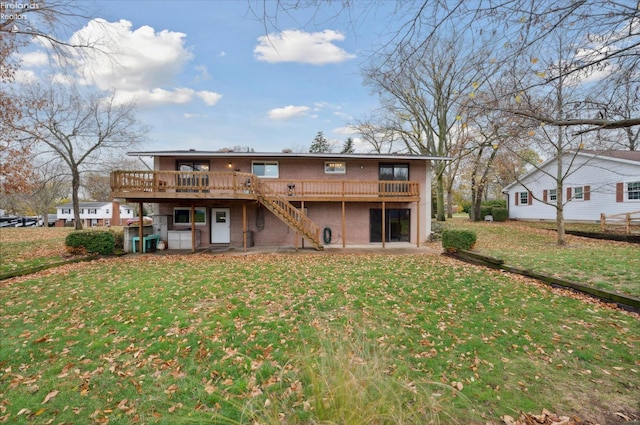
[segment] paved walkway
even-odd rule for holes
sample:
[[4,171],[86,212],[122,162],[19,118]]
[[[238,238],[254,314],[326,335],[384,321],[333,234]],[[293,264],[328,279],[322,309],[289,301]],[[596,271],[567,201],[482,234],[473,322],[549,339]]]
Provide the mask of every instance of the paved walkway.
[[[267,247],[263,246],[247,248],[246,252],[243,248],[229,247],[201,247],[196,250],[196,254],[211,255],[237,255],[270,254],[279,253],[286,254],[353,254],[360,253],[397,255],[400,254],[427,254],[436,255],[442,252],[441,245],[438,243],[429,244],[425,246],[418,247],[414,244],[403,242],[395,242],[391,243],[386,243],[384,249],[381,243],[377,243],[358,245],[348,245],[344,248],[339,244],[325,245],[323,251],[318,251],[309,247],[295,249],[292,245],[283,247],[279,246]],[[192,254],[191,250],[165,250],[163,251],[152,251],[153,254],[164,255],[175,255],[180,254],[185,255]]]

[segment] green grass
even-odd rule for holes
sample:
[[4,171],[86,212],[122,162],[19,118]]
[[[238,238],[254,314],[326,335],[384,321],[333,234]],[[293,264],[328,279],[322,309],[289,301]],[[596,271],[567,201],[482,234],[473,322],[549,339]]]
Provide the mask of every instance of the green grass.
[[309,255],[215,256],[128,256],[60,267],[47,272],[5,281],[0,287],[0,420],[12,423],[226,423],[360,423],[486,423],[506,414],[516,416],[521,411],[539,413],[543,408],[596,421],[614,420],[614,412],[640,416],[637,394],[640,389],[640,322],[638,316],[580,300],[529,281],[435,255]]
[[[567,235],[568,246],[564,247],[557,246],[555,232],[548,223],[511,222],[507,223],[475,223],[463,218],[456,218],[447,223],[447,227],[471,230],[477,232],[478,238],[475,250],[487,255],[503,259],[509,265],[549,274],[602,288],[640,297],[640,247],[636,244],[599,240]],[[585,225],[568,225],[582,229]],[[593,225],[585,227],[594,230]]]
[[64,245],[65,239],[68,233],[73,230],[70,228],[0,228],[0,274],[8,273],[13,271],[41,266],[62,261],[66,252]]

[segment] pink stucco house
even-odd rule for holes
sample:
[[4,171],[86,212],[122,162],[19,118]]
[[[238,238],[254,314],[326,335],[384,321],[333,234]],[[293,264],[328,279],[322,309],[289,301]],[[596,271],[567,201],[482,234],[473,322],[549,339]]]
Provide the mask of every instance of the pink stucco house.
[[114,171],[111,176],[112,195],[131,203],[157,203],[159,213],[168,223],[168,248],[185,248],[185,238],[192,249],[218,245],[234,247],[265,246],[280,246],[311,247],[320,250],[326,245],[385,244],[403,241],[419,246],[428,240],[431,232],[431,162],[437,158],[428,156],[368,154],[216,152],[185,150],[171,151],[131,152],[132,156],[148,156],[153,158],[153,171]]

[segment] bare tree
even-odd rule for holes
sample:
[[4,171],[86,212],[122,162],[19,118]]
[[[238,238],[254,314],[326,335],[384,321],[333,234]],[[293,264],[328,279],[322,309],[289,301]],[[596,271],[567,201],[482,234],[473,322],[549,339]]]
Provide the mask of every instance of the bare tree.
[[9,90],[21,66],[20,51],[32,43],[40,44],[55,60],[59,64],[63,64],[72,52],[79,53],[84,49],[96,47],[94,43],[71,44],[65,40],[64,30],[71,27],[76,20],[86,20],[85,11],[78,3],[71,0],[48,0],[38,1],[26,0],[19,2],[0,2],[0,11],[3,17],[0,21],[0,134],[0,177],[2,175],[0,192],[4,194],[21,193],[34,189],[29,183],[37,179],[31,166],[33,149],[24,139],[18,138],[9,124],[20,119],[23,99],[13,96]]
[[[425,53],[425,48],[453,31],[465,35],[467,40],[479,40],[489,35],[482,48],[492,53],[486,57],[487,77],[499,69],[529,63],[531,73],[522,80],[522,87],[511,92],[512,98],[521,90],[527,91],[550,86],[556,79],[599,74],[596,92],[606,92],[623,80],[625,70],[638,70],[640,63],[640,27],[637,23],[640,13],[637,2],[624,2],[608,0],[585,0],[568,2],[564,0],[512,0],[504,1],[482,0],[471,2],[464,0],[424,0],[402,1],[397,0],[386,21],[396,23],[395,27],[385,27],[386,33],[381,38],[379,49],[374,51],[375,57],[383,50],[385,57],[401,56],[408,61]],[[262,8],[252,7],[254,15],[263,21],[266,30],[277,27],[280,12],[292,17],[298,9],[311,9],[333,8],[335,19],[346,16],[354,30],[367,24],[367,20],[380,5],[388,3],[317,0],[278,0],[274,2],[264,2]],[[584,114],[561,119],[543,110],[520,109],[516,107],[503,110],[555,126],[585,126],[589,130],[627,128],[640,125],[640,117],[635,113],[628,117]],[[534,60],[544,54],[549,41],[559,32],[570,34],[576,58],[575,66],[568,68],[548,79],[535,78],[536,74],[544,72]],[[630,82],[635,85],[640,81],[640,76],[635,72]]]
[[114,92],[103,98],[103,93],[93,92],[83,92],[75,86],[52,85],[46,88],[36,85],[25,89],[26,105],[32,105],[23,110],[21,120],[11,126],[26,141],[37,145],[41,154],[58,158],[66,164],[66,171],[70,176],[76,229],[82,229],[79,210],[79,192],[82,174],[101,162],[100,155],[106,151],[117,149],[125,149],[143,140],[147,129],[138,122],[135,116],[135,107],[134,103],[118,104]]
[[69,195],[70,185],[62,164],[58,160],[41,162],[34,170],[36,179],[33,185],[34,190],[24,197],[25,201],[36,214],[43,217],[43,222],[45,226],[48,224],[48,217],[49,209],[55,206],[56,202]]
[[393,54],[386,56],[365,71],[365,80],[381,97],[388,114],[395,117],[394,122],[399,125],[395,130],[402,139],[409,153],[433,155],[444,159],[435,161],[436,218],[440,221],[445,221],[445,173],[449,164],[447,160],[464,137],[458,130],[459,118],[463,113],[462,99],[478,84],[476,79],[480,74],[475,67],[474,56],[468,56],[462,45],[464,41],[453,34],[447,38],[440,40],[433,39],[433,44],[422,46],[424,50],[418,53],[412,48],[405,50],[394,50]]

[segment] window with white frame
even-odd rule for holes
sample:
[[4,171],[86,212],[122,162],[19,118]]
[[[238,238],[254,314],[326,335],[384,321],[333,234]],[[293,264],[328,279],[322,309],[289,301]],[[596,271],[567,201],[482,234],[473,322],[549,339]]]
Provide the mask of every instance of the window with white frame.
[[97,214],[97,209],[88,209],[88,214]]
[[324,170],[325,174],[346,174],[346,163],[343,161],[325,161],[324,166]]
[[520,192],[519,195],[519,204],[522,205],[528,205],[529,201],[529,196],[528,192]]
[[550,189],[549,192],[549,200],[552,201],[557,201],[557,189]]
[[62,210],[62,214],[71,214],[71,209],[63,208]]
[[627,183],[627,196],[628,200],[640,200],[640,181],[636,181],[638,182],[631,182]]
[[259,177],[270,178],[279,178],[279,163],[276,161],[252,161],[252,173]]
[[584,192],[583,187],[574,187],[573,190],[573,199],[576,200],[583,200],[584,198]]
[[[173,223],[176,225],[191,225],[191,208],[187,207],[174,207],[174,219]],[[195,225],[206,225],[206,208],[195,208],[194,214],[195,216]]]

